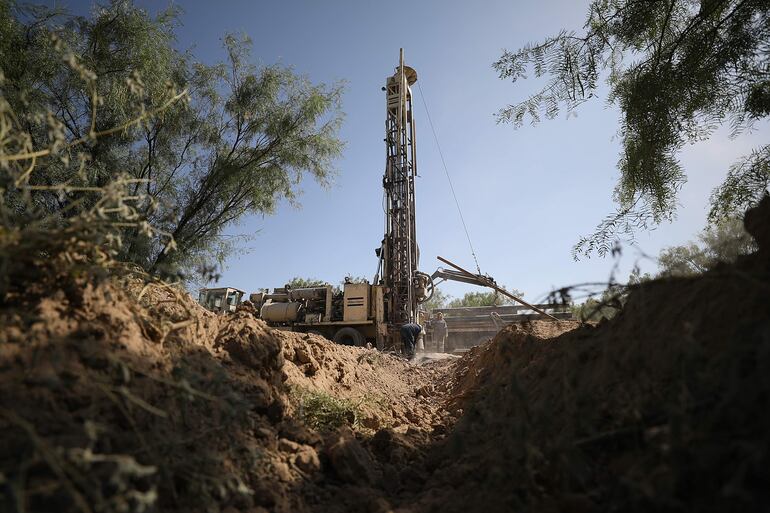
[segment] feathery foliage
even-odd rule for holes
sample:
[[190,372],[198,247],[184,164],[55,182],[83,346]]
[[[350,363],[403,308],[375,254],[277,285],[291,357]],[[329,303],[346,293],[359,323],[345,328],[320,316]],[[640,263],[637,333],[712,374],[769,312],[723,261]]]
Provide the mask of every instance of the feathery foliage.
[[[129,2],[115,1],[95,9],[89,17],[72,16],[63,11],[0,0],[0,65],[4,79],[0,91],[14,112],[23,113],[19,120],[36,147],[51,146],[58,151],[81,139],[77,160],[64,150],[59,158],[37,163],[29,182],[35,186],[64,182],[77,172],[79,186],[99,188],[113,181],[121,171],[134,180],[130,193],[144,199],[134,207],[147,225],[125,227],[120,234],[121,259],[161,274],[196,268],[227,255],[234,241],[222,232],[247,214],[271,214],[281,199],[296,204],[301,179],[306,176],[328,185],[342,144],[337,135],[341,122],[341,85],[316,85],[284,66],[252,66],[249,39],[230,35],[224,37],[225,61],[209,66],[174,48],[174,32],[179,12],[172,7],[153,16]],[[91,208],[97,197],[75,203],[69,192],[40,189],[34,192],[34,202],[53,216],[63,218]],[[167,107],[158,116],[142,116],[163,106],[172,90],[187,89],[186,100]],[[88,135],[118,126],[109,138],[93,138]],[[99,118],[89,116],[95,106],[99,106]],[[129,120],[142,118],[142,123],[125,125]]]
[[[491,306],[499,306],[513,304],[513,300],[495,291],[480,292],[469,292],[464,294],[462,298],[456,298],[448,302],[447,307],[451,308],[466,307]],[[522,297],[523,293],[515,289],[508,289],[510,293],[518,297]]]
[[690,276],[702,273],[714,268],[721,263],[730,263],[735,261],[739,256],[748,254],[756,250],[756,245],[752,238],[744,229],[742,220],[734,218],[721,220],[717,223],[704,229],[698,236],[699,243],[691,242],[684,245],[666,248],[659,254],[658,261],[660,271],[659,276]]
[[[147,180],[136,178],[123,166],[116,166],[106,179],[91,165],[94,148],[122,138],[122,134],[152,121],[184,102],[188,93],[168,86],[157,96],[155,105],[144,104],[140,95],[133,95],[125,104],[125,111],[131,115],[116,119],[106,101],[109,94],[97,75],[58,38],[51,36],[51,51],[64,67],[61,72],[80,88],[84,100],[88,105],[81,114],[85,130],[74,136],[53,112],[33,103],[30,97],[43,91],[44,86],[29,91],[12,80],[15,62],[11,59],[0,61],[13,73],[9,76],[0,70],[0,213],[0,305],[49,294],[54,287],[61,287],[77,299],[77,289],[89,280],[93,286],[110,273],[134,272],[130,267],[117,264],[115,260],[122,250],[121,234],[128,230],[134,230],[163,242],[169,250],[173,247],[172,235],[151,224],[142,213],[147,198],[143,191]],[[7,56],[9,38],[0,38],[3,56]],[[0,15],[7,14],[8,5],[0,2]],[[1,19],[0,31],[8,28],[8,19]],[[109,125],[104,122],[105,118],[117,124]]]
[[[595,0],[591,3],[583,32],[565,30],[537,44],[530,44],[514,52],[506,51],[494,65],[501,79],[522,80],[533,70],[535,77],[548,77],[545,86],[527,99],[499,110],[498,120],[520,126],[528,119],[534,124],[544,118],[553,118],[563,111],[570,112],[595,95],[603,79],[610,85],[609,102],[618,106],[623,114],[619,130],[623,148],[619,160],[620,178],[613,194],[619,209],[600,223],[594,233],[579,240],[572,255],[608,254],[616,238],[632,240],[634,231],[659,224],[675,215],[677,192],[687,178],[676,157],[683,144],[705,139],[718,127],[729,122],[734,136],[770,114],[770,4],[765,0]],[[712,196],[711,220],[735,215],[758,200],[766,190],[770,179],[768,146],[762,146],[735,166],[722,186]]]
[[451,299],[450,295],[440,290],[439,288],[435,288],[433,294],[429,300],[421,304],[421,307],[428,311],[440,308],[445,308]]

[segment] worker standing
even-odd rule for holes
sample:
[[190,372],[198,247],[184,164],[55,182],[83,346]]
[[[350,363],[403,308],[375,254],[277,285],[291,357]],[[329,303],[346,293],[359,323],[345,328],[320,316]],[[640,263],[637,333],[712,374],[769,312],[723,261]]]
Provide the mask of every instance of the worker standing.
[[448,328],[442,312],[438,312],[435,319],[431,323],[433,330],[433,337],[436,344],[436,351],[441,353],[445,352],[445,341],[448,334]]
[[400,329],[401,338],[404,346],[404,352],[408,359],[413,359],[415,355],[415,347],[417,342],[422,336],[423,331],[422,326],[413,322],[402,325]]

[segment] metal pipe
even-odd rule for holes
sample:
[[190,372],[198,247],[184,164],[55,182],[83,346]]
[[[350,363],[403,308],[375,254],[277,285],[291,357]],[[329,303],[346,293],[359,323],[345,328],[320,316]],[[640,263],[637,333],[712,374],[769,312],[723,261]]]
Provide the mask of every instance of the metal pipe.
[[436,257],[441,261],[468,275],[468,277],[477,279],[479,285],[488,287],[526,306],[534,311],[557,321],[560,320],[555,317],[515,296],[504,289],[496,285],[495,283],[485,276],[475,275],[450,261],[440,256]]

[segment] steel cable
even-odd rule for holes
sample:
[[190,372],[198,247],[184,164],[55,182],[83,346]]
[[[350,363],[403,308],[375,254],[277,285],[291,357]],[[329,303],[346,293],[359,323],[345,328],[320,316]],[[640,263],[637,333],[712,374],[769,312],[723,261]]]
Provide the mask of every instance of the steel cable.
[[457,209],[461,220],[478,273],[481,274],[480,266],[474,249],[464,217],[458,200],[455,191],[437,136],[421,86],[420,81],[417,81],[418,87],[423,105],[425,109],[426,114],[438,151]]

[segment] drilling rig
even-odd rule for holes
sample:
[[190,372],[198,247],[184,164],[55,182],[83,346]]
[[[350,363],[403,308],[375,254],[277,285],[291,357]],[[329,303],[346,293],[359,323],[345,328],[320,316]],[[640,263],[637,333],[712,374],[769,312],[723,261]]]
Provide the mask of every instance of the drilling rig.
[[[320,334],[339,343],[360,346],[370,343],[381,349],[400,348],[400,326],[417,320],[418,304],[431,298],[433,290],[431,276],[418,271],[419,255],[416,234],[415,205],[415,181],[417,174],[415,132],[411,86],[418,80],[416,70],[404,64],[403,48],[395,73],[387,78],[384,86],[386,111],[385,124],[386,159],[383,180],[386,211],[384,237],[379,248],[375,250],[378,260],[377,270],[372,283],[344,283],[341,290],[329,285],[303,288],[281,287],[272,291],[251,294],[249,298],[262,320],[279,329]],[[205,306],[216,303],[215,295],[225,289],[202,289],[200,302]],[[235,308],[228,302],[228,311]]]
[[395,74],[388,78],[384,90],[386,94],[386,162],[383,186],[385,193],[385,236],[381,247],[378,251],[379,261],[375,282],[381,281],[385,286],[387,321],[390,339],[396,339],[395,331],[403,324],[416,321],[418,304],[427,300],[432,294],[432,281],[428,275],[418,271],[419,255],[416,232],[415,199],[415,179],[417,175],[415,128],[411,87],[417,80],[417,72],[412,68],[404,65],[402,48],[399,64]]
[[[436,282],[451,280],[490,288],[513,299],[544,318],[557,319],[536,305],[531,305],[501,288],[488,275],[474,274],[441,257],[437,258],[454,269],[440,268],[431,275],[419,271],[419,247],[417,243],[415,205],[415,181],[417,174],[415,127],[411,86],[418,80],[416,70],[404,64],[403,48],[395,73],[387,78],[383,90],[385,94],[385,138],[386,154],[383,184],[385,203],[384,238],[375,252],[378,257],[377,270],[371,283],[352,283],[346,280],[341,289],[327,285],[301,288],[281,287],[269,292],[253,293],[249,297],[258,317],[277,329],[320,334],[338,343],[359,346],[371,344],[380,349],[401,349],[400,328],[406,323],[418,321],[418,306],[432,297]],[[236,308],[242,294],[238,289],[201,289],[199,302],[205,307],[215,311],[229,312]]]

